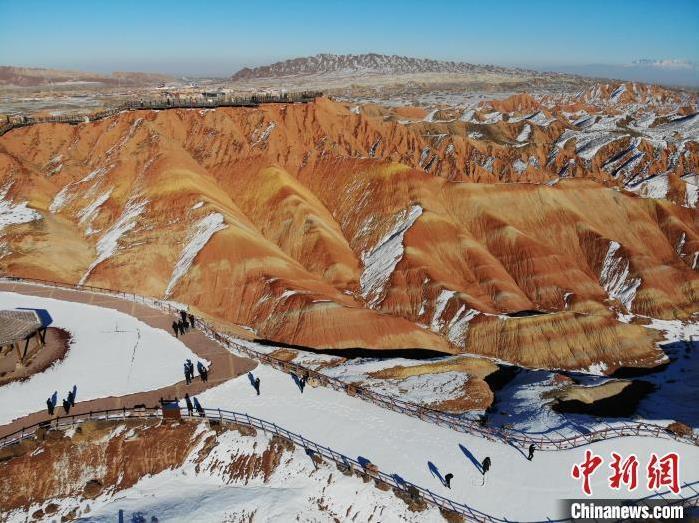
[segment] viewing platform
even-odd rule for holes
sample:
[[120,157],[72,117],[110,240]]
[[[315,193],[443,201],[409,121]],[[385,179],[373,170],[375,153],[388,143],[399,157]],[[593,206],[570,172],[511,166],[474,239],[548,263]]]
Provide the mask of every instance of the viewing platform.
[[0,136],[13,129],[41,123],[67,123],[73,125],[95,121],[110,117],[124,111],[145,110],[190,109],[209,109],[225,107],[257,107],[263,104],[280,104],[309,103],[324,94],[317,91],[305,91],[297,93],[285,93],[277,95],[266,94],[252,95],[247,97],[227,96],[210,97],[190,96],[170,96],[129,101],[112,108],[90,113],[79,113],[50,116],[6,115],[0,122]]

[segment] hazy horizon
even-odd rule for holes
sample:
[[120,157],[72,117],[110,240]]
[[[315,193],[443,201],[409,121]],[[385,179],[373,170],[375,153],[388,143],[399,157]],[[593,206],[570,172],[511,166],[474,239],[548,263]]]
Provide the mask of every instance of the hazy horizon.
[[[51,2],[32,0],[21,3],[0,0],[0,16],[6,23],[0,38],[0,63],[15,66],[69,69],[100,73],[132,71],[177,75],[226,77],[241,69],[319,53],[352,54],[374,53],[507,66],[682,85],[699,85],[699,2],[681,0],[658,9],[656,4],[646,1],[609,3],[593,0],[580,6],[541,0],[526,3],[503,1],[493,5],[439,0],[427,3],[414,1],[376,5],[363,0],[351,4],[336,2],[270,2],[264,10],[248,3],[209,0],[190,7],[157,1],[142,5],[132,0],[116,3]],[[645,59],[660,61],[659,65],[634,66],[632,62]],[[688,67],[667,67],[672,60],[686,60]]]

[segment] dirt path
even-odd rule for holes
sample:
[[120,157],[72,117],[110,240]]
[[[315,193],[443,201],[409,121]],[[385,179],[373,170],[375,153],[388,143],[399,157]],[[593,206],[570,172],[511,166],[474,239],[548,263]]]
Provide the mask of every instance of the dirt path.
[[[111,396],[83,402],[78,401],[70,413],[77,414],[108,409],[117,409],[143,404],[149,407],[157,407],[160,398],[183,398],[186,392],[193,396],[219,384],[246,373],[255,368],[258,364],[250,359],[236,356],[197,330],[192,330],[179,338],[187,347],[197,355],[211,362],[208,383],[203,383],[198,377],[191,385],[186,385],[184,381],[159,389],[115,397]],[[135,317],[150,326],[171,332],[171,326],[174,316],[146,306],[115,297],[88,292],[82,292],[14,282],[0,282],[0,292],[14,292],[25,295],[45,297],[66,301],[90,304],[117,310]],[[0,437],[10,434],[22,428],[50,418],[46,409],[17,419],[11,423],[0,427]],[[56,413],[63,414],[63,409],[57,405]]]

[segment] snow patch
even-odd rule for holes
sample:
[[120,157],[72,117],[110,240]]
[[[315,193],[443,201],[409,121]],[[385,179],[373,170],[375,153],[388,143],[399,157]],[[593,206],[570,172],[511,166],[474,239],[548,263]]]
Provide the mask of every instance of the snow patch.
[[414,205],[395,215],[393,228],[371,249],[362,253],[362,260],[364,268],[360,277],[361,294],[368,302],[370,306],[374,306],[381,302],[383,291],[397,265],[403,256],[404,250],[403,239],[405,234],[423,212],[423,208],[419,205]]
[[635,298],[637,290],[641,283],[641,278],[630,278],[630,262],[619,252],[620,244],[611,240],[605,257],[600,275],[600,282],[602,286],[607,292],[610,298],[617,299],[630,311]]
[[117,250],[120,238],[126,233],[135,227],[139,216],[143,213],[147,206],[149,200],[144,200],[138,201],[132,198],[127,202],[121,215],[118,219],[102,236],[97,243],[96,247],[98,256],[89,267],[79,282],[81,285],[85,283],[94,269],[98,265],[112,256]]
[[188,271],[197,255],[215,233],[226,228],[223,215],[219,213],[211,213],[200,220],[194,225],[187,244],[182,251],[179,259],[173,271],[165,293],[166,298],[170,296],[179,281]]

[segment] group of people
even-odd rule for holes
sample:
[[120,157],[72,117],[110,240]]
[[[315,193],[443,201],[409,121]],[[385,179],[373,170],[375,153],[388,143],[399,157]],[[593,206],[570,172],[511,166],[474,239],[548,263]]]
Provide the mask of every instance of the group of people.
[[177,319],[173,320],[172,327],[174,333],[177,338],[179,335],[183,335],[191,329],[195,329],[195,319],[193,315],[181,310],[180,313],[180,318],[178,321]]
[[[75,404],[77,393],[77,387],[75,384],[72,389],[67,392],[67,397],[62,400],[62,406],[66,415],[68,415],[71,409]],[[56,408],[58,399],[58,395],[57,391],[53,391],[55,392],[46,400],[47,409],[49,416],[53,416]]]
[[[184,364],[184,373],[186,384],[191,384],[194,378],[194,365],[190,359],[187,359]],[[197,369],[202,382],[208,382],[208,370],[204,364],[200,360],[197,364]]]
[[185,395],[185,400],[188,411],[188,416],[192,416],[195,409],[200,417],[205,417],[205,413],[203,408],[197,398],[195,397],[190,398],[189,394],[187,392]]
[[[482,462],[480,467],[484,483],[485,481],[485,475],[489,470],[491,466],[492,462],[490,457],[485,457]],[[536,448],[534,444],[530,444],[528,448],[528,454],[525,458],[529,461],[532,461]],[[443,484],[448,488],[451,488],[451,481],[454,476],[450,472],[444,476]]]

